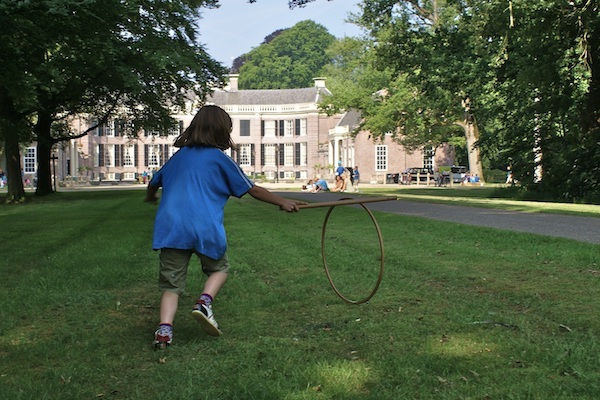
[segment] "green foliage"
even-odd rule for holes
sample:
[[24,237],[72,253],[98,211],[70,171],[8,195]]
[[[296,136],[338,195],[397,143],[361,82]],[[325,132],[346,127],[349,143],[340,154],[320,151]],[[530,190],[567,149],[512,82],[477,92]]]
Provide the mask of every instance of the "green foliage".
[[[504,170],[511,165],[516,179],[530,189],[547,191],[567,199],[597,198],[600,191],[600,4],[590,1],[564,2],[560,0],[537,1],[471,0],[467,1],[363,0],[354,21],[368,31],[369,37],[358,59],[351,58],[354,49],[341,45],[331,48],[348,64],[346,69],[335,63],[325,69],[348,85],[326,102],[333,104],[332,109],[359,108],[365,117],[363,127],[371,129],[376,136],[392,130],[401,135],[400,140],[411,147],[452,141],[460,148],[456,139],[460,133],[451,125],[461,121],[477,124],[480,135],[476,143],[490,168]],[[360,73],[371,67],[384,75],[383,83],[377,88],[361,79]],[[535,185],[536,147],[541,153],[542,180]],[[385,93],[373,102],[373,93]],[[360,97],[370,98],[361,102]]]
[[309,87],[313,85],[313,78],[318,76],[322,68],[328,61],[324,51],[335,39],[323,26],[306,19],[281,33],[271,41],[261,45],[244,55],[245,61],[240,70],[239,88],[244,89],[276,89]]

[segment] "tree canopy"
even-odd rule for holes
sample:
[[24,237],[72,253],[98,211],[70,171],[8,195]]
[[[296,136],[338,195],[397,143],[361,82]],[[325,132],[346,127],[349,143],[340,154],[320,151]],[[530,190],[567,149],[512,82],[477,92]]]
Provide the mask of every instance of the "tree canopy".
[[512,167],[515,178],[530,189],[540,189],[566,199],[597,198],[600,193],[600,7],[597,2],[584,0],[568,2],[553,0],[538,2],[494,0],[363,0],[353,20],[369,33],[363,43],[339,43],[330,49],[335,61],[325,69],[331,73],[330,86],[334,95],[323,105],[324,109],[359,108],[365,117],[363,125],[377,135],[395,131],[400,141],[414,146],[458,140],[456,127],[463,127],[469,152],[479,151],[487,164],[497,168]]
[[271,41],[257,47],[246,54],[244,63],[240,69],[239,88],[244,89],[273,89],[311,87],[312,81],[320,72],[322,68],[328,61],[325,51],[330,44],[336,39],[329,33],[326,28],[310,20],[306,20],[298,23],[292,27],[283,31]]
[[[200,17],[199,8],[217,6],[217,0],[178,0],[169,2],[74,0],[46,0],[34,2],[18,2],[0,0],[0,22],[5,27],[0,33],[0,52],[3,58],[3,68],[0,74],[0,134],[6,142],[10,186],[20,180],[19,166],[11,164],[18,132],[28,130],[11,128],[29,126],[38,145],[38,194],[50,193],[49,157],[53,143],[86,133],[70,132],[68,121],[71,116],[79,114],[90,114],[101,120],[119,114],[129,119],[133,130],[143,126],[167,127],[174,122],[170,117],[175,107],[181,107],[192,92],[204,98],[213,85],[220,83],[225,70],[220,64],[211,58],[197,42],[197,29],[195,21]],[[17,197],[22,196],[22,188],[10,194]]]

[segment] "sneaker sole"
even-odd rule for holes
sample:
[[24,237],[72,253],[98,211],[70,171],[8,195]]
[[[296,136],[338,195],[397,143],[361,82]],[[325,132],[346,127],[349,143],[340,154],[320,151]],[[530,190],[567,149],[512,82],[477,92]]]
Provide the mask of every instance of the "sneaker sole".
[[197,310],[193,310],[192,315],[200,324],[202,328],[208,335],[215,336],[221,336],[222,334],[221,330],[214,326],[206,316],[202,312]]

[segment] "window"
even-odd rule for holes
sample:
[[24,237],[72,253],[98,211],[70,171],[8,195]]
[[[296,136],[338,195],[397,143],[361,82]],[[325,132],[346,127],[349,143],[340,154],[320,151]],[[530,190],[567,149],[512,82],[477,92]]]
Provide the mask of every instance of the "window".
[[250,120],[240,120],[240,136],[250,136]]
[[104,174],[104,178],[102,179],[109,181],[114,181],[115,179],[115,173],[111,172]]
[[148,145],[148,166],[151,167],[156,167],[160,166],[159,162],[160,158],[160,146],[158,145]]
[[125,180],[135,180],[135,173],[133,172],[126,172],[122,174],[122,179]]
[[265,144],[264,147],[264,165],[267,166],[275,166],[275,159],[276,159],[275,155],[276,153],[275,148],[276,144]]
[[124,146],[123,162],[123,166],[126,167],[130,167],[134,166],[134,156],[135,151],[134,146],[136,145],[130,144]]
[[300,161],[299,165],[305,166],[306,164],[307,166],[307,143],[300,143]]
[[423,153],[423,167],[426,168],[433,170],[433,162],[434,158],[435,150],[432,146],[428,146],[424,148]]
[[291,137],[293,136],[294,128],[294,120],[285,120],[284,125],[284,134],[283,136],[287,137]]
[[239,145],[239,165],[242,166],[250,166],[251,164],[251,148],[250,144],[243,144]]
[[305,136],[307,133],[307,120],[305,119],[300,119],[300,128],[299,135],[301,136]]
[[107,167],[114,167],[115,165],[115,158],[114,145],[110,144],[106,144],[104,147],[104,165]]
[[103,124],[104,134],[106,136],[110,136],[110,137],[114,136],[114,122],[109,122],[105,124]]
[[376,157],[375,159],[376,163],[375,167],[376,171],[386,171],[387,169],[388,160],[387,149],[387,145],[376,145]]
[[292,143],[287,143],[285,144],[284,157],[284,165],[287,166],[293,166],[294,164],[294,144]]
[[275,137],[276,125],[276,121],[274,120],[265,120],[264,123],[264,136],[267,137]]
[[36,147],[29,147],[25,149],[24,158],[24,173],[35,173],[36,171]]

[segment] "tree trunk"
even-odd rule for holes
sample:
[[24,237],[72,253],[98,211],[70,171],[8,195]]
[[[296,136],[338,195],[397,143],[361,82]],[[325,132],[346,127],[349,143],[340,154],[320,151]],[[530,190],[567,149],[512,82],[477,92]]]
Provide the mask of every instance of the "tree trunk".
[[51,167],[51,156],[53,141],[51,135],[51,125],[52,121],[49,115],[40,112],[38,115],[38,121],[34,128],[37,139],[37,182],[36,195],[41,196],[53,193]]
[[483,170],[479,148],[476,144],[479,138],[479,132],[477,124],[473,121],[466,118],[465,120],[455,123],[464,129],[467,147],[467,151],[469,164],[469,171],[471,176],[476,175],[480,177],[480,181],[484,182]]
[[21,164],[20,159],[21,159],[18,138],[18,132],[5,132],[5,147],[7,175],[8,193],[7,202],[18,202],[24,199],[25,195],[22,176]]

